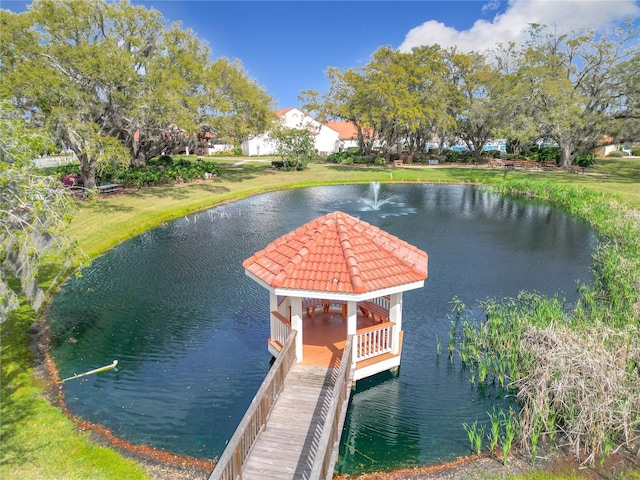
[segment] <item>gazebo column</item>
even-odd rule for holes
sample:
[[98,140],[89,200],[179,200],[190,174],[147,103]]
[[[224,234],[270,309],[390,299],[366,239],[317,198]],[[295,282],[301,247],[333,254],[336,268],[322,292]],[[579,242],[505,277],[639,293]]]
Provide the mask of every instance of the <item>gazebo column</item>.
[[303,359],[303,333],[302,310],[302,298],[298,297],[290,297],[291,306],[291,323],[292,329],[297,331],[296,342],[295,346],[296,350],[296,359],[299,364]]
[[392,354],[400,354],[400,333],[402,329],[402,292],[398,292],[390,295],[390,305],[389,320],[395,323],[392,338]]
[[[355,335],[357,330],[357,302],[353,301],[347,301],[347,313],[346,311],[347,318],[347,339],[351,335]],[[354,343],[353,347],[355,352],[356,345],[354,336]],[[353,358],[355,363],[356,356],[354,352]]]
[[[269,293],[269,299],[270,307],[269,312],[278,311],[278,299],[276,294],[274,290],[270,288]],[[276,331],[276,322],[279,322],[270,314],[270,338],[275,339],[277,334]]]

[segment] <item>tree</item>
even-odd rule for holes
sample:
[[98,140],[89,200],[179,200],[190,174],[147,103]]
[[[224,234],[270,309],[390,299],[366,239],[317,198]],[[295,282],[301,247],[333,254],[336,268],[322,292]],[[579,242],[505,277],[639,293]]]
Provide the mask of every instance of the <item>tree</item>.
[[640,46],[637,46],[632,49],[631,48],[627,59],[619,64],[618,69],[620,75],[619,94],[614,97],[612,136],[615,135],[615,139],[620,142],[632,142],[640,139],[640,75],[637,74],[640,70]]
[[366,87],[365,79],[356,69],[346,69],[342,71],[334,67],[328,67],[326,74],[330,82],[329,91],[323,94],[313,90],[302,91],[299,98],[306,104],[302,107],[307,111],[315,113],[319,121],[324,121],[331,118],[338,118],[352,123],[356,129],[359,148],[365,153],[370,153],[379,135],[377,128],[368,117],[368,112],[374,109],[376,99],[371,94]]
[[18,307],[18,293],[23,293],[35,310],[39,309],[44,298],[44,292],[38,284],[38,274],[43,264],[52,259],[55,254],[59,260],[68,266],[73,254],[73,247],[60,233],[72,205],[70,198],[56,179],[39,174],[33,167],[33,158],[46,146],[46,140],[29,129],[19,114],[4,101],[0,106],[0,322],[5,320],[9,311]]
[[208,68],[210,91],[208,92],[211,129],[218,137],[236,146],[240,146],[242,142],[259,134],[270,130],[274,124],[273,101],[266,91],[255,82],[247,77],[239,61],[230,61],[225,58],[221,58]]
[[530,39],[521,46],[516,53],[515,66],[520,86],[512,91],[512,97],[519,100],[515,103],[521,106],[521,117],[528,117],[541,137],[552,139],[561,148],[560,166],[566,169],[578,155],[595,147],[603,136],[608,135],[613,127],[612,118],[623,118],[636,109],[626,101],[638,96],[632,92],[638,83],[628,75],[638,76],[626,71],[625,64],[633,51],[637,52],[637,46],[632,49],[625,48],[631,40],[637,37],[638,31],[629,23],[628,28],[600,34],[589,30],[576,32],[560,33],[547,30],[545,26],[533,25],[530,31]]
[[[50,130],[54,137],[75,151],[80,159],[85,186],[93,187],[96,171],[107,162],[126,167],[130,162],[141,164],[165,151],[170,152],[176,147],[192,145],[203,126],[219,124],[222,130],[224,117],[240,117],[245,120],[234,122],[245,127],[243,131],[236,127],[234,134],[246,135],[259,133],[265,126],[271,98],[253,82],[246,79],[239,63],[211,62],[209,49],[189,30],[182,29],[179,24],[168,25],[159,12],[124,2],[112,3],[105,0],[40,0],[31,4],[29,12],[18,14],[0,10],[0,51],[2,55],[0,97],[9,100],[28,116],[31,123]],[[118,148],[115,140],[129,152]]]
[[502,121],[501,108],[504,104],[500,98],[500,83],[499,75],[488,65],[484,56],[476,52],[466,53],[458,52],[454,47],[444,51],[445,76],[448,87],[447,94],[447,110],[454,121],[454,126],[450,127],[454,137],[461,139],[472,153],[475,161],[479,161],[484,147],[495,134]]
[[356,127],[360,148],[367,154],[375,145],[382,155],[388,156],[389,152],[396,152],[406,147],[412,152],[422,150],[431,136],[436,124],[447,118],[444,113],[444,98],[441,79],[442,70],[439,47],[422,47],[414,49],[411,54],[394,50],[390,47],[381,47],[373,54],[370,62],[362,68],[341,70],[331,67],[326,71],[330,81],[330,91],[322,96],[314,91],[304,91],[302,96],[306,110],[318,112],[320,118],[340,118],[351,122]]
[[276,143],[277,151],[278,155],[282,158],[285,170],[303,170],[315,155],[313,138],[309,132],[305,130],[295,129],[286,129],[274,132],[273,136]]

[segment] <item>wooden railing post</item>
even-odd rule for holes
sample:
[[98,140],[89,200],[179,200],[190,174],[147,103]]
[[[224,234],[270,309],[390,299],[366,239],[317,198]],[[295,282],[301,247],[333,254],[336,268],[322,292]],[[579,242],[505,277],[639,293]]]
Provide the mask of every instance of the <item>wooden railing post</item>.
[[329,406],[324,425],[318,444],[317,451],[309,478],[313,480],[323,479],[330,480],[333,474],[335,460],[346,415],[348,400],[351,390],[351,385],[353,378],[354,364],[352,360],[353,352],[353,335],[347,337],[347,339]]
[[292,366],[296,363],[295,344],[297,335],[295,331],[291,331],[280,354],[268,373],[224,451],[210,476],[208,480],[236,480],[241,477],[244,463],[256,439],[265,426],[276,399],[283,388],[286,377]]

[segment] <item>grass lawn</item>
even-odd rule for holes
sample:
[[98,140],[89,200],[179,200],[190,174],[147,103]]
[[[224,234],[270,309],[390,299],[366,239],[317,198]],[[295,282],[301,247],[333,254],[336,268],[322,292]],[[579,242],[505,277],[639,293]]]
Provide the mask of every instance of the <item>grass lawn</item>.
[[[351,167],[328,164],[314,164],[302,172],[271,172],[265,159],[220,158],[214,156],[213,161],[220,166],[220,176],[214,179],[169,187],[143,189],[97,199],[79,202],[79,208],[69,226],[67,233],[89,257],[94,258],[115,245],[144,231],[196,211],[259,193],[280,189],[325,184],[366,183],[370,182],[493,183],[517,179],[580,185],[596,190],[616,194],[640,210],[640,159],[603,159],[587,174],[582,175],[559,172],[534,172],[498,170],[485,168],[447,166],[389,168],[381,167]],[[30,326],[40,317],[26,306],[11,315],[1,328],[1,360],[2,364],[0,417],[2,446],[0,454],[0,478],[51,479],[122,479],[149,478],[136,462],[126,459],[110,449],[96,445],[69,420],[60,409],[54,407],[46,400],[44,383],[35,372]]]
[[102,197],[96,202],[80,202],[80,210],[71,223],[68,233],[90,257],[94,257],[124,240],[163,223],[202,209],[259,193],[285,188],[326,184],[367,183],[372,181],[387,182],[470,183],[498,183],[505,180],[524,179],[547,181],[578,185],[610,193],[615,193],[640,206],[640,159],[601,160],[591,173],[583,175],[560,172],[537,172],[515,171],[468,167],[407,167],[397,168],[375,167],[352,167],[329,164],[313,164],[303,172],[267,172],[268,163],[263,160],[246,161],[237,167],[238,158],[215,160],[221,170],[220,178],[169,187],[154,187],[120,195]]

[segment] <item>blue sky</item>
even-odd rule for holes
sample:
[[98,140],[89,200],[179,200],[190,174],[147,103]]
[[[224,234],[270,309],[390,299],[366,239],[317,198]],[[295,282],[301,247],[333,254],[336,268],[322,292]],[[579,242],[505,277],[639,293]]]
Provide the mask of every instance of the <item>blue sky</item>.
[[[416,45],[438,43],[444,46],[456,45],[463,51],[486,49],[496,43],[519,39],[531,22],[554,25],[562,30],[588,27],[605,28],[618,24],[626,17],[640,18],[640,0],[594,0],[426,1],[289,1],[133,0],[133,3],[158,10],[170,21],[179,21],[208,43],[215,58],[222,56],[239,59],[250,77],[254,79],[274,97],[277,108],[301,106],[297,98],[301,90],[310,89],[325,91],[329,86],[324,72],[328,66],[341,68],[365,65],[374,51],[382,45],[407,50]],[[0,7],[18,12],[23,11],[30,2],[6,0],[0,0]]]

